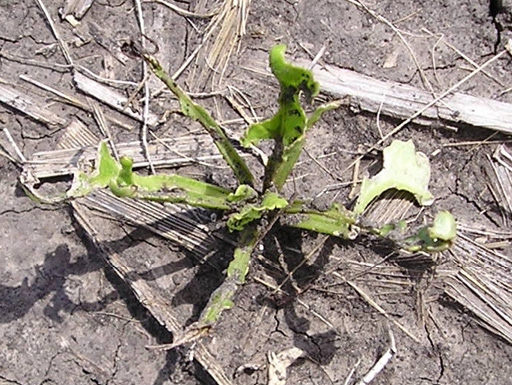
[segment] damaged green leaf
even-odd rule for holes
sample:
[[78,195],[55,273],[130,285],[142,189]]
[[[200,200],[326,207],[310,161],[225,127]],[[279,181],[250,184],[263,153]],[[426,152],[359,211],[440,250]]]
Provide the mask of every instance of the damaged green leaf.
[[354,208],[354,213],[358,215],[362,213],[371,202],[385,191],[393,188],[399,190],[404,190],[409,192],[413,195],[420,205],[425,206],[432,204],[434,199],[428,188],[430,177],[430,166],[428,158],[423,153],[415,151],[415,146],[411,140],[405,142],[396,140],[383,150],[384,165],[382,170],[376,175],[370,179],[366,178],[362,182],[360,194]]
[[268,192],[264,195],[260,204],[246,204],[240,211],[235,213],[230,216],[227,222],[227,225],[230,231],[241,231],[250,223],[261,218],[266,213],[270,211],[285,208],[288,204],[287,200],[272,192]]
[[341,102],[334,102],[318,107],[309,119],[300,102],[300,96],[302,92],[309,103],[319,92],[319,84],[314,79],[311,71],[303,68],[294,66],[286,62],[284,55],[286,50],[286,45],[281,44],[273,47],[270,53],[270,68],[280,84],[279,109],[273,117],[265,121],[251,125],[241,140],[242,145],[247,147],[257,143],[261,140],[270,139],[275,141],[273,152],[265,169],[264,184],[264,191],[274,185],[280,192],[302,151],[305,141],[306,132],[321,116],[324,112],[338,107]]
[[407,238],[404,245],[401,245],[407,250],[413,252],[421,251],[433,253],[443,251],[449,249],[455,241],[457,232],[456,231],[456,221],[453,215],[447,211],[442,211],[437,213],[431,226],[426,226],[419,229],[416,235]]
[[80,171],[75,174],[72,186],[67,195],[70,199],[84,196],[96,189],[108,187],[115,196],[164,202],[183,203],[200,207],[224,210],[230,209],[231,205],[229,201],[230,191],[221,187],[194,179],[174,174],[161,174],[146,176],[133,172],[133,160],[122,156],[119,163],[110,155],[106,142],[102,142],[98,148],[97,168],[89,175]]

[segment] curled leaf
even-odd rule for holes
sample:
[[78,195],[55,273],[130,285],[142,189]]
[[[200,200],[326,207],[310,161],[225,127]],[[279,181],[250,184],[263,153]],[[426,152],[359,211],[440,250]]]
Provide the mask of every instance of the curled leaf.
[[251,187],[247,185],[239,185],[234,193],[230,193],[228,197],[227,198],[229,202],[234,203],[245,202],[256,199],[258,195],[256,191]]
[[450,212],[446,211],[442,211],[437,214],[431,227],[428,228],[429,237],[435,240],[448,241],[453,241],[456,236],[456,222],[454,216]]
[[241,231],[250,223],[262,217],[266,212],[287,207],[288,202],[277,194],[272,192],[267,192],[264,196],[260,204],[248,204],[243,207],[240,212],[236,212],[229,217],[227,224],[230,231]]
[[456,221],[452,214],[446,211],[442,211],[437,213],[431,226],[422,227],[416,234],[406,239],[403,247],[407,250],[413,252],[421,251],[428,252],[440,252],[446,250],[452,246],[456,237]]
[[353,211],[357,214],[361,214],[371,202],[385,191],[393,188],[399,190],[404,190],[409,192],[413,195],[420,205],[425,206],[432,204],[434,199],[428,189],[428,185],[430,178],[430,166],[428,158],[423,153],[415,151],[415,146],[411,140],[405,142],[396,140],[383,150],[384,163],[383,169],[376,175],[370,179],[366,178],[362,181],[361,191]]

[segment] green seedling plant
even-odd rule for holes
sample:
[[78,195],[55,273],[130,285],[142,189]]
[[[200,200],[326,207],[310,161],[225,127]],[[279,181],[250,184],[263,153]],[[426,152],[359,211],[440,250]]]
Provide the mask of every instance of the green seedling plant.
[[[182,113],[199,122],[211,136],[216,146],[238,181],[238,187],[233,190],[191,178],[173,174],[141,175],[133,170],[133,160],[123,156],[118,162],[112,157],[105,141],[100,144],[95,169],[90,173],[76,172],[71,189],[67,193],[67,199],[82,197],[97,189],[108,189],[118,197],[176,203],[224,211],[228,230],[238,234],[237,244],[224,281],[211,295],[194,328],[204,334],[218,321],[223,311],[234,306],[233,298],[238,287],[246,281],[253,250],[279,217],[282,224],[352,240],[362,232],[369,232],[384,238],[399,231],[404,234],[407,226],[403,222],[387,224],[380,228],[373,228],[362,224],[360,218],[367,206],[386,190],[393,188],[410,192],[422,206],[432,203],[433,198],[428,189],[430,170],[428,159],[416,151],[412,142],[395,141],[384,150],[384,166],[382,171],[372,178],[363,180],[360,194],[353,211],[337,203],[323,211],[310,208],[306,202],[285,197],[281,192],[303,149],[308,131],[320,118],[323,113],[339,106],[337,101],[321,105],[308,115],[301,104],[301,96],[310,103],[319,92],[319,85],[314,79],[311,71],[292,65],[285,60],[286,45],[276,45],[270,52],[270,67],[280,86],[279,107],[273,118],[249,126],[241,141],[243,146],[255,145],[262,140],[272,140],[274,148],[265,167],[262,187],[258,189],[251,171],[223,130],[205,108],[194,102],[164,70],[155,58],[147,54],[141,54],[155,75],[166,84],[179,100]],[[432,223],[400,239],[392,238],[398,247],[414,252],[436,252],[445,250],[452,245],[456,236],[456,225],[453,216],[447,212],[439,212]]]

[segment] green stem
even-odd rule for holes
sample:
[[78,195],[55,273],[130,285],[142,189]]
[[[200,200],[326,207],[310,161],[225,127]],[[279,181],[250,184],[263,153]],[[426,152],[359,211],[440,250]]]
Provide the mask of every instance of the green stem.
[[261,235],[257,229],[256,225],[252,224],[244,229],[240,235],[239,246],[235,249],[233,258],[228,267],[227,272],[227,277],[224,281],[212,294],[207,305],[201,314],[199,322],[200,327],[207,327],[215,324],[219,319],[223,311],[230,309],[234,306],[233,299],[238,287],[244,283],[249,269],[250,259],[252,253]]
[[347,239],[353,239],[357,235],[354,230],[353,225],[356,223],[353,214],[343,206],[335,204],[327,211],[322,211],[310,209],[303,202],[295,201],[285,209],[284,215],[281,219],[281,223],[288,226],[335,236]]
[[240,184],[254,185],[254,178],[242,157],[238,153],[223,130],[207,111],[201,106],[192,101],[188,95],[163,69],[158,61],[153,57],[145,53],[143,57],[149,65],[154,74],[172,91],[179,100],[183,114],[199,121],[210,135],[222,156],[233,171]]

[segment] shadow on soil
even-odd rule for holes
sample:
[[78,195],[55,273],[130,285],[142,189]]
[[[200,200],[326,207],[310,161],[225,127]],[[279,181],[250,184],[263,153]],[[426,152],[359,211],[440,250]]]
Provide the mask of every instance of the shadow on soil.
[[[126,283],[121,279],[101,260],[97,256],[97,248],[89,242],[86,236],[80,234],[88,251],[87,255],[79,256],[73,263],[69,247],[65,244],[61,244],[52,252],[46,254],[42,265],[36,267],[35,279],[30,282],[28,277],[24,278],[21,284],[17,286],[9,286],[0,284],[0,323],[9,323],[25,316],[37,302],[51,295],[51,297],[43,312],[45,316],[55,322],[63,322],[62,312],[71,314],[78,309],[89,312],[96,312],[104,309],[110,304],[120,299],[124,301],[132,317],[137,320],[155,340],[157,344],[164,344],[172,342],[172,334],[163,327],[151,315],[138,301]],[[66,293],[65,286],[69,276],[80,276],[103,268],[107,278],[114,288],[112,292],[95,302],[81,302],[77,304],[72,301]],[[143,228],[137,228],[124,237],[116,241],[106,242],[104,246],[120,252],[131,246],[136,242],[142,242],[152,235]],[[165,383],[176,369],[181,357],[186,356],[175,349],[166,353],[166,364],[162,367],[153,384],[157,385]],[[192,370],[196,376],[201,377],[201,381],[205,384],[213,383],[204,371],[193,368]],[[165,267],[164,272],[169,273],[185,267],[183,262],[179,262]],[[140,275],[137,279],[153,276],[150,270]]]
[[[44,315],[55,322],[63,322],[62,312],[71,314],[77,310],[91,312],[100,311],[120,298],[125,302],[131,315],[153,336],[158,344],[172,343],[172,334],[159,324],[138,301],[126,283],[97,256],[98,250],[80,230],[78,231],[88,251],[86,255],[80,256],[73,261],[69,248],[64,244],[59,245],[53,252],[46,254],[43,265],[36,267],[36,276],[31,283],[27,277],[19,286],[11,287],[0,284],[0,323],[7,323],[22,317],[39,301],[51,295],[51,299],[44,310]],[[291,229],[271,231],[265,245],[265,257],[274,268],[268,270],[270,274],[276,274],[277,282],[282,282],[287,276],[281,271],[274,266],[285,264],[288,271],[295,270],[293,277],[283,288],[286,294],[282,298],[265,299],[267,305],[283,309],[285,321],[294,333],[294,345],[305,351],[309,357],[322,365],[330,363],[336,351],[334,344],[336,337],[335,331],[314,334],[308,333],[311,321],[298,315],[295,309],[294,299],[308,289],[320,276],[336,241],[328,240],[324,244],[314,262],[298,266],[304,259],[304,255],[301,251],[303,235],[300,231]],[[173,307],[185,303],[194,305],[194,316],[189,319],[189,323],[194,321],[211,294],[222,281],[224,277],[222,271],[226,268],[232,254],[232,248],[225,246],[200,264],[195,275],[184,288],[175,294],[172,301]],[[97,301],[74,303],[66,293],[65,285],[69,276],[80,276],[103,268],[107,277],[115,290]],[[191,266],[191,260],[197,257],[181,258],[175,262],[139,273],[134,272],[127,279],[135,279],[153,280]],[[101,246],[120,253],[153,236],[150,232],[142,228],[136,228],[119,239],[102,244]],[[166,353],[166,364],[161,369],[153,385],[163,384],[176,369],[178,365],[192,365],[180,361],[180,357],[187,356],[175,349]],[[206,372],[196,366],[188,368],[206,384],[213,383]],[[279,252],[283,252],[283,256],[278,259]]]
[[[270,306],[283,310],[284,318],[288,326],[294,333],[294,346],[306,352],[307,356],[321,365],[325,365],[331,362],[336,352],[335,341],[337,337],[336,333],[333,329],[323,333],[310,334],[311,325],[308,319],[297,314],[296,309],[297,305],[295,299],[299,297],[313,285],[323,273],[334,246],[339,240],[328,239],[319,250],[315,259],[304,264],[305,255],[302,251],[304,239],[304,234],[300,230],[288,228],[271,231],[267,239],[264,255],[268,262],[267,273],[275,278],[276,282],[283,282],[288,279],[282,287],[283,292],[278,297],[270,298],[265,298],[262,302]],[[320,242],[320,236],[316,236],[314,243]],[[298,360],[296,364],[301,364]],[[283,271],[291,273],[290,275]]]

